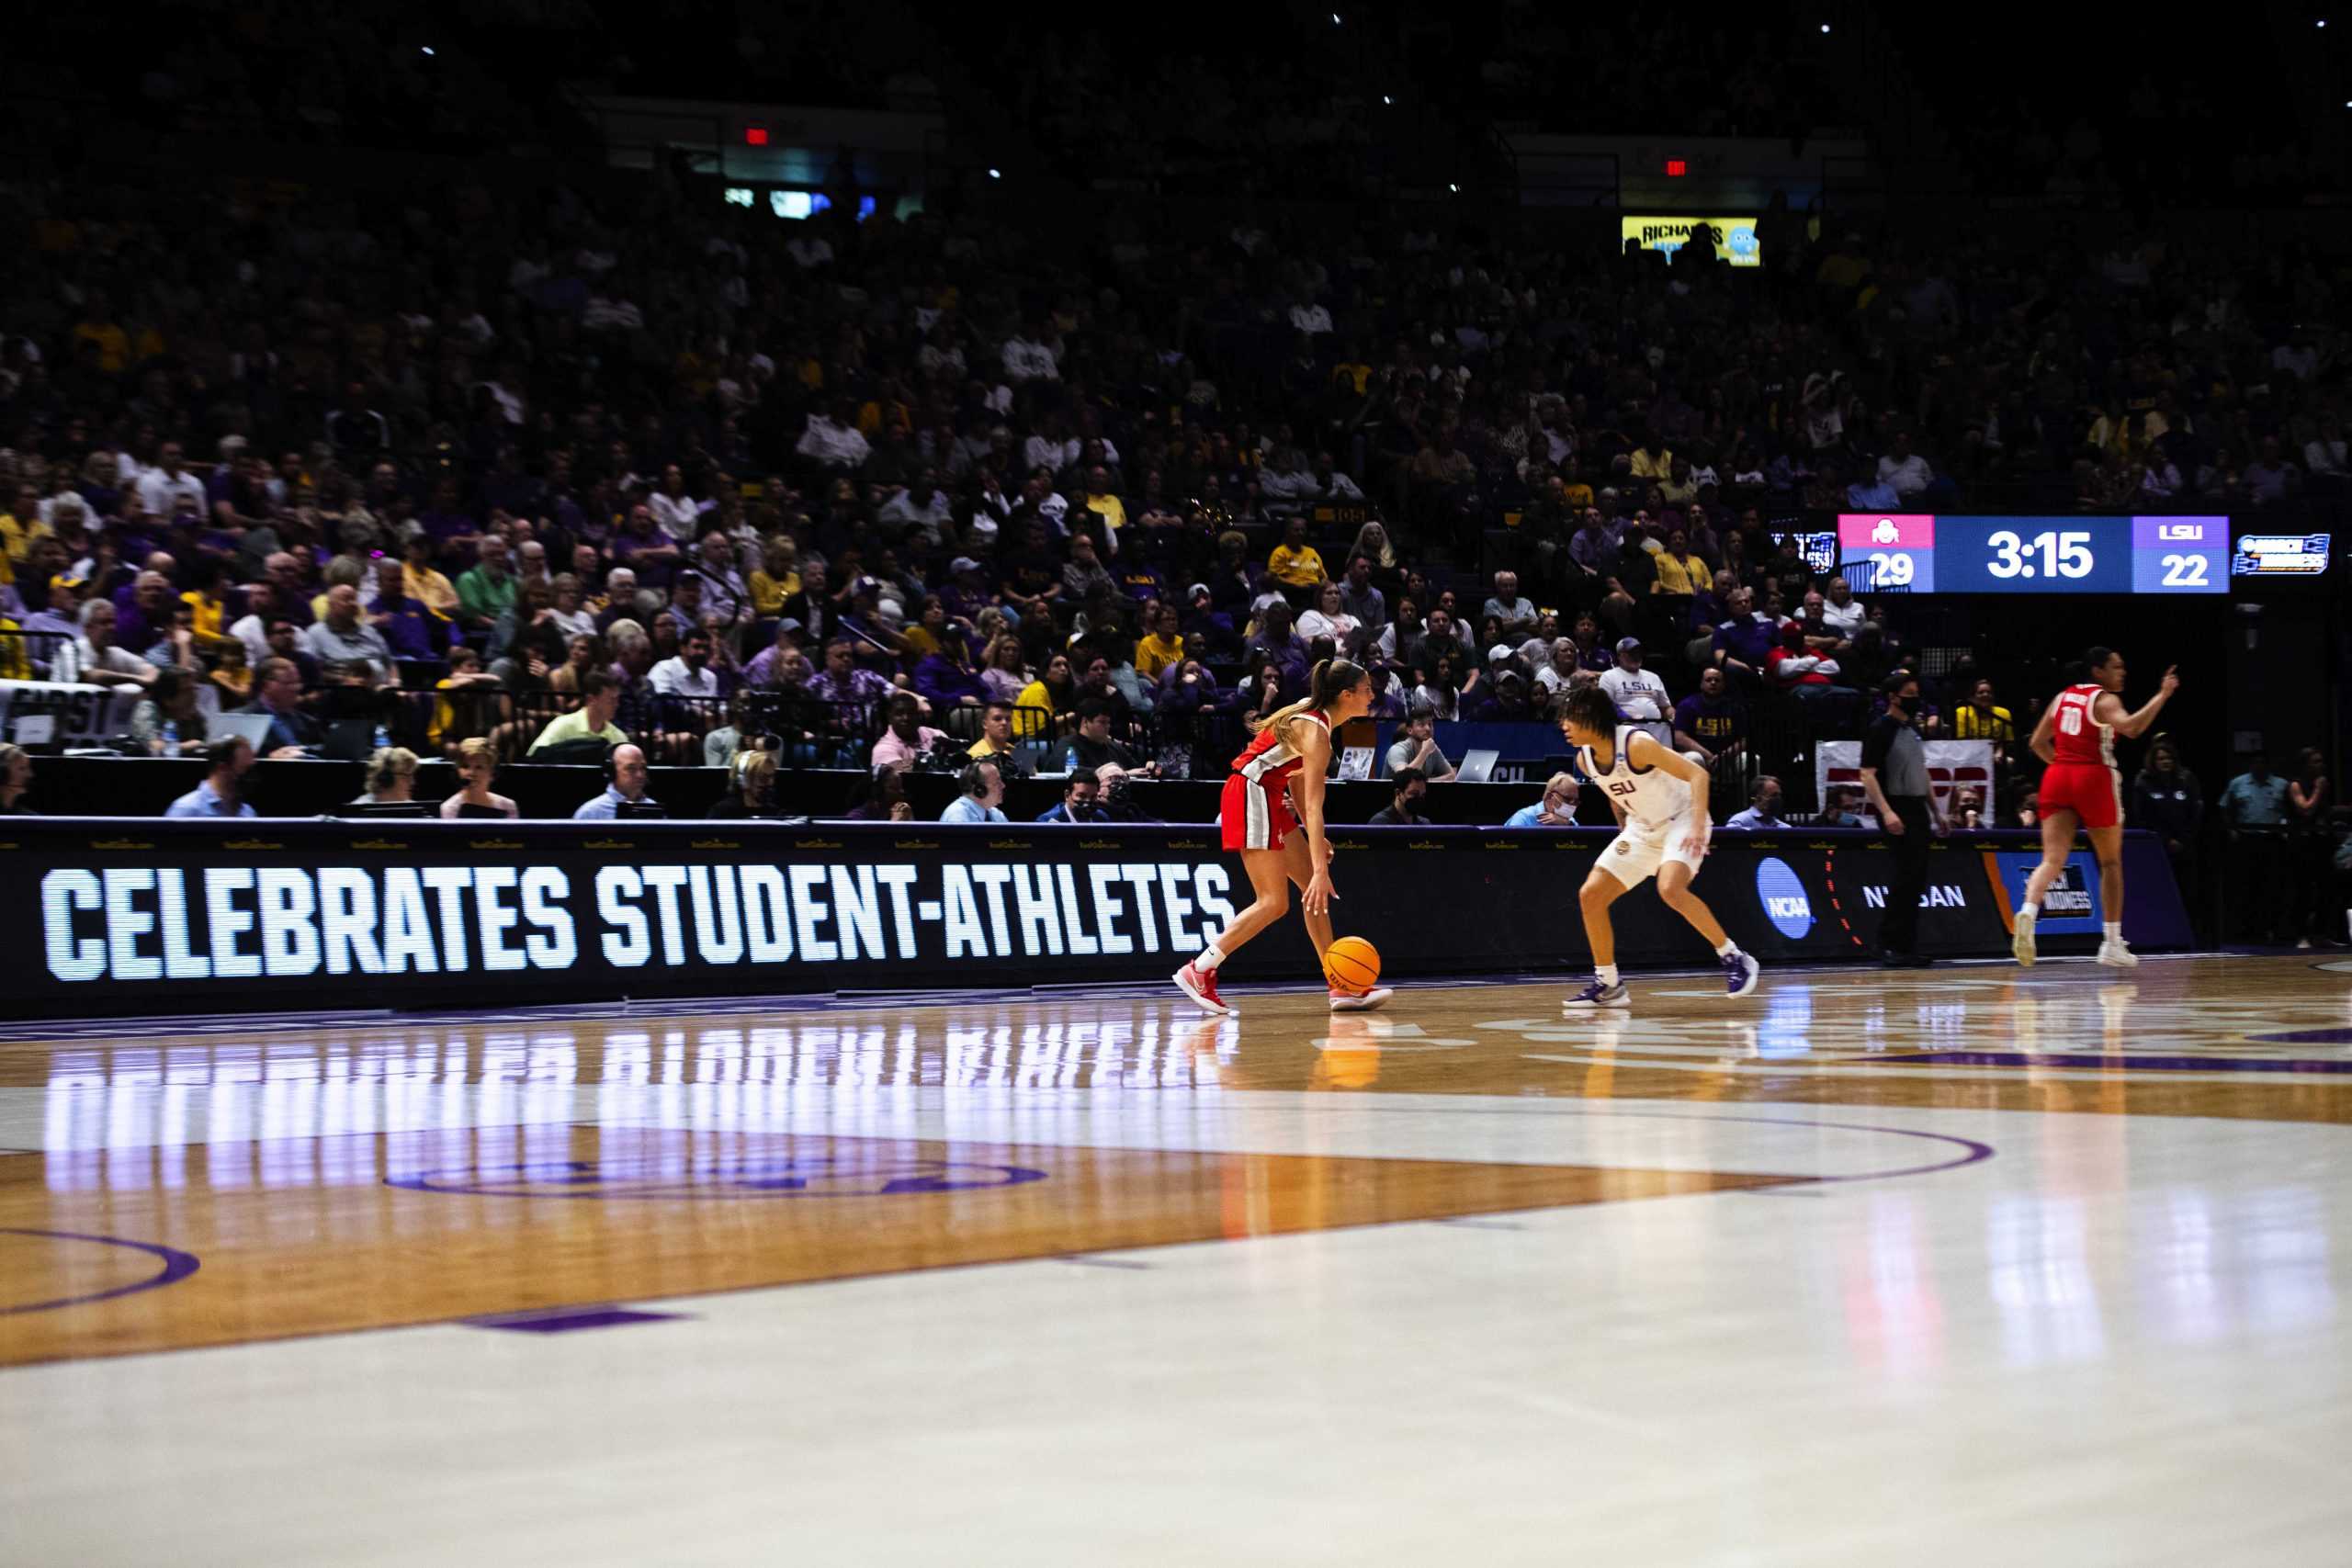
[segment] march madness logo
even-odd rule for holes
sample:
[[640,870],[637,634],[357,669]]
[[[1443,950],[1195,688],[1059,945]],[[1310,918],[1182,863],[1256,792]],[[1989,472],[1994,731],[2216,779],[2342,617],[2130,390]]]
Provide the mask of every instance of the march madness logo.
[[[2068,857],[2062,873],[2046,893],[2037,930],[2043,934],[2097,934],[2101,931],[2100,886],[2095,859],[2087,852],[2078,852]],[[1987,852],[1988,868],[2006,896],[2005,920],[2014,928],[2014,911],[2024,903],[2028,881],[2041,861],[2038,851]]]
[[2094,901],[2091,890],[2081,879],[2075,863],[2070,862],[2061,875],[2045,893],[2043,908],[2046,914],[2088,917],[2094,913]]

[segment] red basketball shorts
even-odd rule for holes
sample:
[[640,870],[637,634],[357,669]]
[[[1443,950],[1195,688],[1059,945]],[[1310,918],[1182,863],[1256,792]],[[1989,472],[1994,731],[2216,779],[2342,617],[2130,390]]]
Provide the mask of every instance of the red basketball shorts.
[[2045,770],[2038,793],[2039,809],[2044,819],[2056,809],[2073,810],[2085,829],[2120,827],[2122,818],[2120,776],[2114,769],[2096,764],[2057,763]]

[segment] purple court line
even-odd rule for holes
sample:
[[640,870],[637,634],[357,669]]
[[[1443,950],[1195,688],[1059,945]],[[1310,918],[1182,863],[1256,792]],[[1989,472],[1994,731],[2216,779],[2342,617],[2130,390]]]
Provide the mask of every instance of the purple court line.
[[[1707,1115],[1685,1112],[1572,1109],[1568,1111],[1528,1111],[1464,1107],[1447,1112],[1458,1115],[1563,1115],[1746,1122],[1754,1124],[1850,1131],[1923,1139],[1955,1145],[1968,1151],[1961,1157],[1939,1163],[1888,1171],[1834,1176],[1793,1177],[1792,1183],[1820,1184],[1890,1179],[1954,1169],[1993,1158],[1996,1152],[1992,1145],[1961,1136],[1917,1130],[1792,1118]],[[1351,1109],[1372,1111],[1425,1113],[1425,1107],[1386,1107],[1372,1103],[1379,1096],[1367,1096],[1364,1102]]]
[[1991,1145],[1957,1135],[1914,1130],[1812,1120],[1737,1116],[1708,1116],[1674,1112],[1600,1111],[1594,1114],[1659,1119],[1676,1119],[1851,1131],[1924,1139],[1955,1145],[1969,1151],[1957,1159],[1891,1171],[1804,1177],[1797,1179],[1808,1185],[1889,1179],[1936,1173],[1957,1168],[1994,1158],[1996,1151]]
[[600,1305],[544,1310],[524,1314],[484,1316],[458,1320],[468,1326],[545,1335],[656,1322],[686,1320],[689,1314]]
[[0,1235],[15,1235],[114,1247],[147,1253],[164,1261],[163,1270],[147,1280],[90,1294],[13,1306],[0,1306],[0,1315],[10,1315],[89,1304],[173,1284],[197,1272],[201,1265],[194,1255],[160,1245],[116,1237],[16,1227],[0,1227]]
[[2177,1055],[2104,1055],[2094,1054],[2035,1054],[1964,1051],[1940,1051],[1861,1058],[1864,1063],[1898,1062],[1905,1065],[1921,1063],[1964,1066],[2258,1073],[2301,1073],[2352,1076],[2352,1060],[2207,1057]]

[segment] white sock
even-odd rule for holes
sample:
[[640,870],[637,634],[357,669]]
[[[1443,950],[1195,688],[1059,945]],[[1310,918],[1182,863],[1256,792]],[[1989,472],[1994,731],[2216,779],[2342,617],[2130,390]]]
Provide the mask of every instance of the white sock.
[[2022,906],[2018,911],[2019,917],[2030,919],[2037,919],[2041,908],[2039,901],[2029,901]]
[[1216,943],[1211,942],[1193,963],[1195,969],[1204,973],[1214,973],[1227,955]]
[[2123,940],[2120,921],[2103,921],[2103,933],[2106,941],[2120,943]]
[[1617,966],[1612,964],[1596,965],[1595,974],[1598,980],[1603,987],[1615,987],[1619,982],[1619,976]]
[[1720,958],[1730,956],[1738,951],[1736,942],[1727,938],[1724,942],[1715,949],[1716,955]]

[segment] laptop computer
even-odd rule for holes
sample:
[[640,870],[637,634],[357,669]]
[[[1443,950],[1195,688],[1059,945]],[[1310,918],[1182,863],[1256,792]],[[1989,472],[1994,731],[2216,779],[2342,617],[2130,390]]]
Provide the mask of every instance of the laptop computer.
[[1456,775],[1457,782],[1489,783],[1493,771],[1499,759],[1499,751],[1496,750],[1479,749],[1466,751]]
[[368,718],[341,718],[329,725],[319,750],[322,757],[349,761],[367,761],[373,754],[377,721]]
[[215,715],[208,720],[207,735],[217,738],[232,736],[243,739],[260,755],[267,755],[267,741],[274,721],[270,715],[231,712]]
[[435,815],[433,810],[422,802],[369,802],[345,807],[338,815],[366,818],[427,818]]

